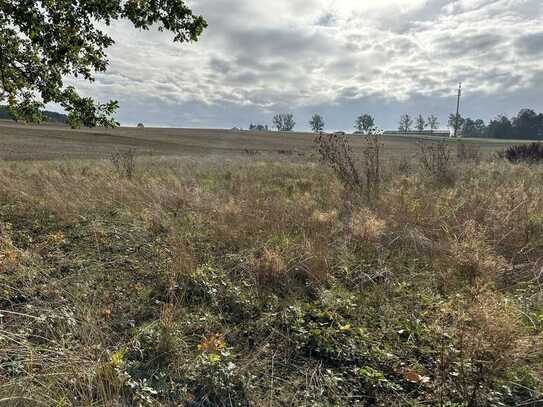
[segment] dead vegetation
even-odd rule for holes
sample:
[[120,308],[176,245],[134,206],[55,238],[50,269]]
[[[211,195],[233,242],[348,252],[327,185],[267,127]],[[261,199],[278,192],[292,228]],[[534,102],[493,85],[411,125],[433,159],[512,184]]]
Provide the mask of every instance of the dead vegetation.
[[378,199],[382,180],[382,160],[381,153],[383,145],[377,134],[370,134],[364,137],[364,143],[361,150],[361,157],[356,157],[351,146],[350,137],[343,135],[320,133],[315,140],[321,163],[332,169],[338,178],[349,191],[356,194],[364,195],[368,202]]
[[116,171],[119,176],[124,177],[131,179],[134,175],[136,167],[136,152],[132,149],[121,151],[117,151],[110,154],[110,160]]
[[401,172],[396,162],[384,161],[379,140],[369,138],[361,155],[353,156],[347,141],[337,138],[319,143],[324,164],[269,161],[265,155],[230,161],[138,158],[136,170],[122,171],[108,161],[1,163],[0,172],[0,399],[5,406],[46,405],[186,405],[190,406],[305,405],[430,405],[453,406],[538,405],[541,401],[543,313],[541,267],[543,256],[543,169],[532,165],[512,165],[502,160],[469,159],[429,145]]
[[540,163],[543,159],[543,144],[539,142],[534,142],[529,144],[515,145],[509,147],[498,153],[498,156],[507,160],[513,163]]

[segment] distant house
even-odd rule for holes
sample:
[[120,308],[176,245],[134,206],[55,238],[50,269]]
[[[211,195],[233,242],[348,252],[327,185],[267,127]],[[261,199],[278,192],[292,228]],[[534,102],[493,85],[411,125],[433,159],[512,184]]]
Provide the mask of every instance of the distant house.
[[142,123],[138,123],[137,126],[137,128],[144,128],[144,124]]

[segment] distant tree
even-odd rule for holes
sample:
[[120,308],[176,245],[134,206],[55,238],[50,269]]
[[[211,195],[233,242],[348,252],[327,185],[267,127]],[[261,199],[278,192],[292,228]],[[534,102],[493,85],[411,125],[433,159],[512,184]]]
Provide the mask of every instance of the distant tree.
[[79,95],[75,87],[63,83],[66,77],[76,77],[93,82],[96,72],[107,71],[108,62],[106,49],[115,43],[105,28],[119,20],[127,20],[137,30],[148,30],[152,28],[172,33],[174,43],[197,41],[207,24],[203,17],[194,15],[184,0],[139,1],[135,0],[79,0],[75,1],[43,0],[0,0],[0,103],[8,103],[11,112],[17,119],[33,122],[44,120],[40,110],[48,103],[55,103],[68,112],[68,122],[73,127],[118,126],[113,116],[118,106],[116,101],[99,104],[91,98]]
[[321,115],[319,114],[314,114],[311,119],[309,123],[313,132],[315,133],[319,133],[323,131],[324,127],[324,121]]
[[470,118],[466,118],[463,125],[462,130],[462,135],[465,137],[474,137],[475,131],[475,121]]
[[486,127],[484,121],[480,119],[474,120],[470,118],[465,118],[462,129],[462,133],[464,137],[477,138],[484,137],[485,133],[485,129]]
[[142,123],[138,123],[137,126],[139,128],[144,128],[144,124]]
[[407,134],[411,129],[412,124],[413,126],[413,121],[409,114],[405,114],[401,116],[399,124],[399,131],[404,133]]
[[423,132],[426,126],[427,126],[426,122],[424,118],[420,113],[416,119],[415,125],[416,129],[420,132]]
[[374,127],[375,123],[374,117],[368,114],[362,114],[357,118],[354,126],[358,131],[362,131],[365,133],[367,133]]
[[430,130],[431,135],[432,134],[434,130],[438,129],[439,125],[438,119],[435,115],[431,114],[433,115],[428,116],[427,121],[427,125]]
[[503,115],[499,115],[496,119],[490,121],[486,129],[486,136],[490,138],[503,139],[510,139],[514,138],[514,131],[513,126],[511,122],[507,116]]
[[279,113],[281,114],[276,114],[273,118],[273,123],[275,128],[279,131],[287,131],[285,132],[292,131],[294,128],[296,123],[295,123],[293,115],[290,113]]
[[460,114],[450,114],[449,117],[448,122],[448,126],[455,131],[457,135],[459,134],[461,130],[465,120]]
[[283,118],[281,114],[277,114],[275,115],[274,116],[272,120],[273,126],[273,127],[277,129],[277,131],[281,131],[283,127]]
[[475,134],[474,137],[485,137],[486,127],[485,122],[481,119],[476,119],[474,123],[475,130]]
[[521,139],[539,139],[543,138],[543,114],[537,114],[534,110],[530,109],[522,109],[514,119],[513,117],[512,123],[514,130],[514,137]]
[[284,125],[284,131],[292,131],[294,128],[296,124],[294,120],[294,118],[292,114],[289,113],[285,115],[283,123]]
[[[41,116],[50,122],[63,123],[68,123],[68,116],[64,114],[59,113],[45,110],[39,112]],[[18,117],[10,112],[10,108],[4,105],[0,105],[0,119],[9,119],[17,121]]]

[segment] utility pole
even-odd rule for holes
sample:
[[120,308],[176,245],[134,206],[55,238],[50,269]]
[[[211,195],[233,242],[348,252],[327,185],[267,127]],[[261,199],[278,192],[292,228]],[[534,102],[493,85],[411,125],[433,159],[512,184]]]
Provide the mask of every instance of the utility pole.
[[457,104],[455,120],[454,125],[454,138],[456,138],[459,125],[459,113],[460,101],[462,90],[462,85],[463,84],[459,83],[458,93]]

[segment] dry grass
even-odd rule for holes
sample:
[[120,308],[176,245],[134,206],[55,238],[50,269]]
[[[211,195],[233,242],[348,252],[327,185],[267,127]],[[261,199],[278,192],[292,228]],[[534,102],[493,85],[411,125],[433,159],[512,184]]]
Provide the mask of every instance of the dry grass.
[[451,159],[454,176],[442,184],[414,162],[409,173],[398,173],[393,164],[385,168],[379,194],[370,204],[362,197],[349,194],[331,172],[312,161],[271,159],[264,155],[229,160],[160,158],[137,159],[131,177],[122,176],[108,160],[0,164],[0,402],[7,405],[233,405],[500,405],[537,405],[542,387],[543,299],[540,286],[543,251],[543,168],[496,161]]

